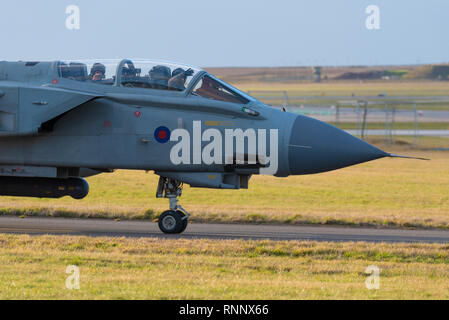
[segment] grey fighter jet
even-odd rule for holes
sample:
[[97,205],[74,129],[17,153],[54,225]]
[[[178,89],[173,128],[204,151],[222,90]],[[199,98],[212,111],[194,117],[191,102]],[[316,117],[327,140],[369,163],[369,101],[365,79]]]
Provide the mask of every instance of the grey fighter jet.
[[178,202],[184,182],[192,187],[227,189],[247,188],[251,176],[255,174],[268,174],[280,177],[325,172],[380,158],[393,156],[337,128],[314,119],[280,110],[266,105],[199,68],[158,61],[126,60],[0,62],[0,195],[51,198],[70,196],[76,199],[83,199],[89,193],[89,186],[83,178],[117,169],[152,170],[160,177],[156,197],[169,199],[169,209],[159,216],[159,228],[165,233],[181,233],[186,229],[189,214]]

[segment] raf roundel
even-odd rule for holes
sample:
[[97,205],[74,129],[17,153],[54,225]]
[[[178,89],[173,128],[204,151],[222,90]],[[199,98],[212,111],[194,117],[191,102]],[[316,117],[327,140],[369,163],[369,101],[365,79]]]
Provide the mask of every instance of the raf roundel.
[[165,143],[169,141],[170,137],[170,131],[167,127],[161,126],[155,130],[154,136],[157,142],[161,143]]

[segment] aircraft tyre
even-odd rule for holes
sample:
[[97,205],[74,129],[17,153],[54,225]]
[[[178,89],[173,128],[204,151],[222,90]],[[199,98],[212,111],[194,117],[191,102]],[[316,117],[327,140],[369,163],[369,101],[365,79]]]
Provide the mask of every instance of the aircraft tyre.
[[182,219],[186,216],[180,211],[168,210],[161,214],[158,220],[158,224],[161,231],[166,234],[178,234],[183,232],[186,228],[188,223],[187,219]]
[[[182,225],[181,229],[179,233],[180,233],[184,232],[187,227],[188,223],[188,219],[184,213],[178,210],[177,212],[181,217],[182,221]],[[187,218],[184,218],[185,217]]]

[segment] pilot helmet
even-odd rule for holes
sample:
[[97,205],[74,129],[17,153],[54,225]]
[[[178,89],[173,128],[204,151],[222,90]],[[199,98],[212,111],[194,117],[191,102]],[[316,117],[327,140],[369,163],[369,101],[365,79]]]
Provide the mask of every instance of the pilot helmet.
[[170,68],[166,66],[161,65],[157,65],[152,68],[149,72],[149,76],[153,83],[158,85],[167,86],[168,80],[171,76]]
[[96,63],[92,66],[90,74],[92,76],[99,72],[104,75],[105,75],[106,71],[106,69],[104,65],[100,63]]
[[182,73],[183,75],[185,72],[186,71],[182,68],[177,68],[175,69],[174,69],[172,73],[172,77],[176,76],[177,75]]

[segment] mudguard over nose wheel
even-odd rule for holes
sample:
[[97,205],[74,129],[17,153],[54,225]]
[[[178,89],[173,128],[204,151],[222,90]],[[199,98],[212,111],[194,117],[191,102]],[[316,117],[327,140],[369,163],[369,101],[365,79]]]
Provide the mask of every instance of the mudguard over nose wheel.
[[166,234],[178,234],[183,232],[186,228],[188,224],[188,220],[186,215],[182,212],[178,210],[179,211],[171,210],[167,210],[161,214],[158,220],[158,224],[161,231]]

